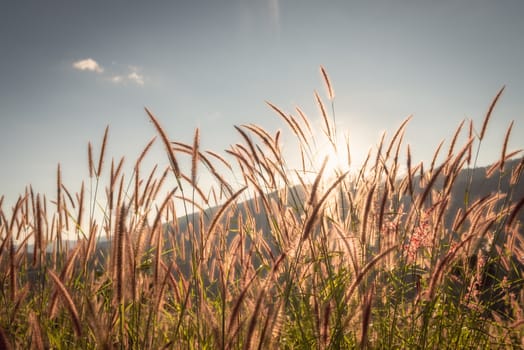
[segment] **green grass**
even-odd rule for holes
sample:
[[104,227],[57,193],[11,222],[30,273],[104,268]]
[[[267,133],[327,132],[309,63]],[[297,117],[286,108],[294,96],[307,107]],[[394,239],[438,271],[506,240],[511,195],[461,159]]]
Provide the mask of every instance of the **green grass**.
[[[323,117],[325,140],[314,139],[308,119],[299,108],[295,116],[269,104],[296,138],[294,155],[301,155],[302,165],[296,170],[282,152],[280,133],[272,134],[256,125],[237,126],[240,141],[223,154],[201,150],[198,130],[191,145],[172,141],[152,112],[146,111],[165,149],[170,166],[143,174],[142,162],[151,147],[149,143],[135,163],[133,174],[124,174],[120,160],[106,164],[107,129],[97,161],[89,144],[89,183],[75,193],[62,184],[59,166],[57,173],[57,191],[52,200],[28,188],[13,208],[0,207],[0,346],[14,348],[99,349],[244,349],[463,348],[516,348],[524,346],[524,313],[522,224],[518,217],[524,202],[519,193],[524,160],[509,162],[517,153],[506,150],[510,126],[499,159],[487,173],[498,178],[499,190],[482,197],[473,190],[474,167],[489,120],[502,89],[493,101],[478,134],[472,124],[467,132],[460,125],[441,164],[412,164],[410,151],[402,142],[407,119],[389,140],[384,137],[358,171],[331,170],[327,161],[318,167],[316,146],[326,140],[333,148],[329,153],[343,152],[347,145],[337,143],[334,96],[328,76],[322,68],[332,108],[329,115],[318,93],[316,99]],[[72,249],[65,248],[64,232],[77,233],[80,242]],[[212,178],[212,188],[200,188],[198,177]],[[190,170],[181,166],[183,157],[191,162]],[[456,143],[465,134],[466,141],[460,149]],[[103,244],[99,237],[111,237],[111,244]],[[466,186],[458,185],[466,175]]]

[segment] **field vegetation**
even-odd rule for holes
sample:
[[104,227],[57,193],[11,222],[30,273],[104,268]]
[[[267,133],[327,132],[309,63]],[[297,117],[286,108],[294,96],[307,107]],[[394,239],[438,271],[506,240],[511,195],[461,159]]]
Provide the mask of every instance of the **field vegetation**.
[[[300,156],[300,167],[293,167],[282,150],[282,132],[272,133],[252,123],[235,127],[240,139],[223,154],[201,149],[198,128],[190,144],[172,140],[153,112],[145,110],[158,137],[147,144],[134,163],[132,174],[124,174],[123,159],[110,159],[105,150],[109,141],[107,128],[99,152],[88,146],[88,179],[76,192],[64,186],[58,165],[56,192],[50,196],[36,193],[29,186],[11,209],[0,203],[0,348],[65,349],[355,349],[518,348],[524,346],[523,235],[522,221],[524,160],[520,152],[507,149],[512,127],[508,128],[498,161],[478,174],[475,163],[502,89],[494,98],[480,127],[464,120],[449,144],[440,143],[429,163],[415,163],[403,137],[409,118],[391,135],[384,135],[357,170],[351,162],[349,143],[340,145],[335,124],[334,92],[325,70],[321,68],[327,99],[315,93],[323,125],[323,136],[332,149],[319,165],[316,139],[309,119],[299,107],[291,114],[268,102],[268,106],[297,139],[292,154]],[[144,173],[142,164],[154,142],[164,145],[169,166]],[[328,170],[329,155],[346,154],[347,169]],[[211,188],[202,188],[198,180],[205,176],[213,180]],[[482,181],[491,182],[494,190],[481,194]],[[79,241],[70,245],[64,233],[74,232]]]

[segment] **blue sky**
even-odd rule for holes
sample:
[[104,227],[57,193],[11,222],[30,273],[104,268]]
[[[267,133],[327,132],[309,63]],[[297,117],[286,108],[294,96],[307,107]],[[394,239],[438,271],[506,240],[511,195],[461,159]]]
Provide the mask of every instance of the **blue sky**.
[[[54,193],[56,165],[61,163],[65,183],[76,192],[81,179],[87,178],[87,142],[91,141],[98,147],[106,125],[110,127],[109,156],[124,156],[131,165],[143,147],[156,134],[143,109],[146,105],[155,113],[173,139],[190,142],[195,128],[200,127],[203,147],[219,152],[240,141],[232,125],[254,122],[273,132],[286,127],[264,103],[267,99],[289,112],[300,105],[312,119],[318,120],[319,114],[312,97],[315,89],[325,96],[318,66],[326,66],[336,92],[335,105],[339,130],[349,133],[356,159],[377,142],[383,129],[392,133],[407,115],[414,114],[405,138],[417,160],[428,160],[441,139],[449,140],[461,119],[472,118],[479,127],[491,99],[504,84],[506,88],[490,124],[479,163],[486,164],[498,158],[505,131],[511,120],[515,120],[511,148],[523,148],[524,132],[524,2],[516,0],[373,1],[244,0],[202,1],[129,1],[3,0],[0,4],[0,192],[6,196],[5,203],[12,203],[30,182],[37,192]],[[159,147],[153,154],[162,165],[168,163]]]

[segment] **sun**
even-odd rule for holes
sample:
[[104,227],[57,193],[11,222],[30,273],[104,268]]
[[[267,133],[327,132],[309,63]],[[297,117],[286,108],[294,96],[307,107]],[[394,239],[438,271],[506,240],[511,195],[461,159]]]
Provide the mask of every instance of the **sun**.
[[316,172],[321,171],[324,162],[326,162],[323,173],[323,178],[328,179],[334,179],[347,172],[350,171],[351,165],[351,155],[349,141],[347,138],[341,137],[333,140],[323,140],[323,142],[317,146],[316,154],[314,158],[314,165]]

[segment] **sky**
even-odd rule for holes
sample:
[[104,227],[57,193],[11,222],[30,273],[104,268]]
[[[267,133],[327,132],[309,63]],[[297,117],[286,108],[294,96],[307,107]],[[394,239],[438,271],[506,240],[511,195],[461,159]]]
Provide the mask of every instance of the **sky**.
[[[48,193],[53,199],[57,163],[61,165],[64,183],[77,192],[81,180],[88,177],[87,145],[90,140],[98,150],[105,127],[109,126],[108,155],[117,159],[124,155],[128,165],[133,163],[143,148],[156,133],[144,110],[148,108],[156,115],[172,139],[191,143],[195,127],[200,129],[202,147],[220,153],[241,140],[233,125],[255,123],[272,132],[286,127],[264,101],[270,101],[289,113],[299,105],[316,124],[321,118],[313,96],[315,90],[327,97],[318,67],[325,66],[334,87],[337,130],[349,134],[353,157],[357,159],[377,143],[382,132],[392,133],[408,115],[413,115],[406,132],[405,142],[410,144],[414,159],[428,162],[441,139],[450,140],[458,123],[471,118],[479,128],[491,101],[502,86],[506,88],[493,114],[478,162],[483,165],[498,159],[505,132],[510,122],[515,121],[510,149],[524,148],[524,2],[518,0],[368,1],[248,0],[137,1],[109,0],[72,1],[68,0],[0,0],[0,195],[5,195],[4,208],[12,204],[29,183],[36,192]],[[169,162],[158,146],[152,153],[155,162],[165,165]]]

